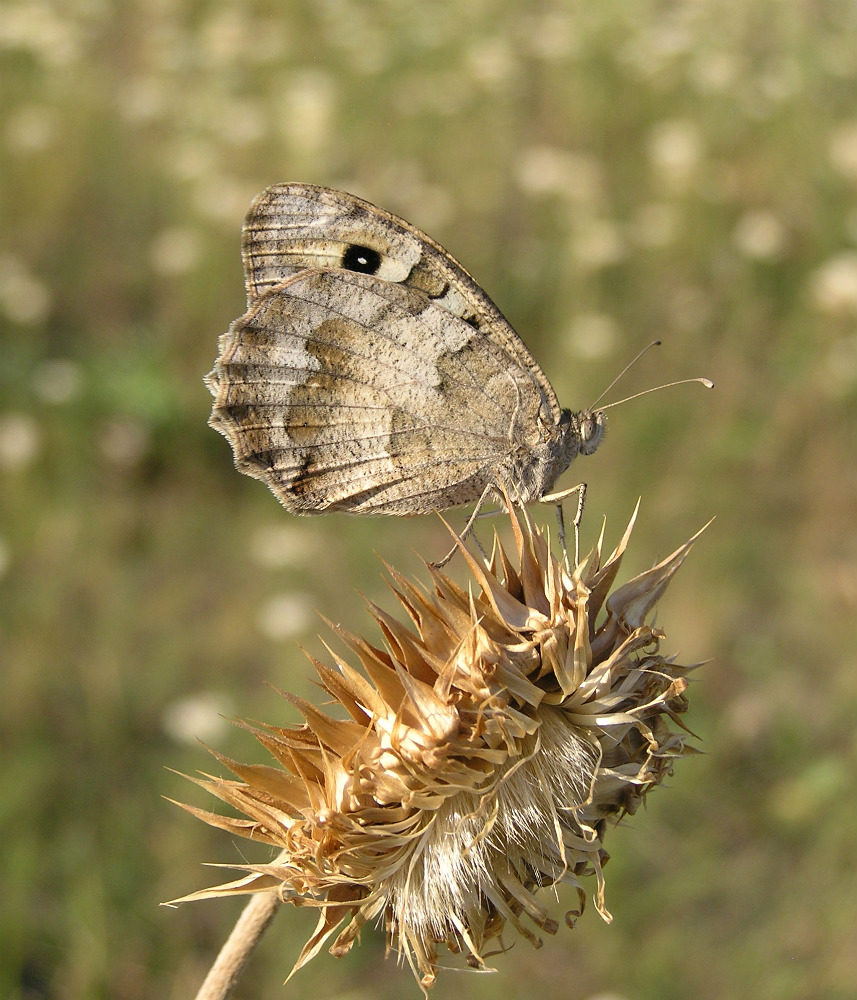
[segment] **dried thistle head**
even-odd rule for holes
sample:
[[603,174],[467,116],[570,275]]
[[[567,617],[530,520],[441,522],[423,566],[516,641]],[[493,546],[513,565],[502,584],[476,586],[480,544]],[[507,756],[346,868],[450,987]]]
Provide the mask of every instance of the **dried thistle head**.
[[563,882],[577,889],[577,905],[564,916],[570,926],[584,909],[583,877],[595,876],[594,904],[605,920],[603,839],[607,827],[637,809],[644,796],[671,772],[674,759],[693,752],[678,718],[685,710],[686,668],[659,654],[660,631],[645,621],[697,536],[650,570],[610,593],[630,536],[634,517],[617,548],[604,560],[603,535],[588,559],[570,574],[551,553],[546,539],[525,513],[511,515],[516,551],[512,555],[496,540],[487,566],[461,548],[474,582],[467,591],[430,566],[433,590],[420,589],[390,569],[396,595],[411,621],[406,625],[373,605],[386,649],[332,626],[360,662],[362,673],[331,651],[338,670],[314,660],[323,687],[344,709],[345,719],[332,717],[300,698],[287,696],[305,718],[303,726],[251,728],[257,739],[275,758],[276,766],[244,765],[216,755],[239,779],[193,779],[244,815],[238,819],[184,806],[203,820],[235,834],[269,844],[280,852],[269,864],[237,866],[247,873],[239,880],[192,894],[183,900],[247,893],[275,894],[284,901],[320,909],[319,921],[292,971],[306,964],[345,921],[329,951],[346,954],[366,922],[384,920],[388,946],[407,958],[425,991],[435,983],[441,944],[479,968],[504,944],[491,942],[510,927],[538,946],[540,931],[555,933],[558,925],[537,898],[537,890]]

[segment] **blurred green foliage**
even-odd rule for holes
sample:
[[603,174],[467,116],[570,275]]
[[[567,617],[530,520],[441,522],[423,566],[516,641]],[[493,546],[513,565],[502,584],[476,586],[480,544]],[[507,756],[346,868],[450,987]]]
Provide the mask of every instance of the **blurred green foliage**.
[[[211,400],[200,381],[215,356],[217,337],[244,308],[238,232],[252,195],[274,181],[299,180],[344,187],[402,215],[447,245],[494,297],[542,363],[566,406],[589,405],[625,361],[653,336],[665,340],[611,395],[686,375],[710,375],[717,390],[673,389],[612,411],[608,443],[570,472],[591,484],[584,541],[594,539],[603,513],[616,538],[639,493],[644,504],[625,570],[641,570],[717,514],[660,610],[669,645],[690,659],[712,657],[692,689],[689,721],[706,749],[612,836],[607,899],[616,921],[608,928],[588,908],[577,930],[497,958],[498,977],[442,975],[434,995],[659,998],[849,998],[857,994],[857,805],[853,791],[857,671],[857,7],[848,1],[727,0],[659,2],[299,0],[7,0],[0,9],[0,674],[0,852],[0,996],[19,999],[191,997],[240,907],[234,900],[162,910],[157,903],[218,880],[201,862],[239,862],[247,851],[163,802],[162,794],[210,805],[170,771],[216,768],[194,736],[248,761],[260,751],[217,713],[285,723],[296,716],[266,683],[314,696],[297,640],[320,653],[313,607],[356,631],[366,625],[358,592],[391,606],[375,552],[409,575],[446,548],[438,520],[291,519],[261,485],[233,473],[227,444],[205,426]],[[370,932],[347,960],[320,957],[285,989],[280,986],[315,918],[290,908],[278,917],[235,996],[398,997],[418,990]]]

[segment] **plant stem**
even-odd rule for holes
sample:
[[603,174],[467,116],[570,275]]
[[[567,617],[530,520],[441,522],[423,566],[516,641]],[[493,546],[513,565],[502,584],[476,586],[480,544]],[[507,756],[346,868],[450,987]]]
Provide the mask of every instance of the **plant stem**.
[[227,1000],[253,950],[271,921],[281,901],[275,892],[262,892],[254,895],[247,904],[196,995],[195,1000]]

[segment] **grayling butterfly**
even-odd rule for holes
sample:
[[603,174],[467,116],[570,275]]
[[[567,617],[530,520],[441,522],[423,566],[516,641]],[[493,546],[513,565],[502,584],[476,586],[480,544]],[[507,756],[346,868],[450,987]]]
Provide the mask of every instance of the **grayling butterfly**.
[[230,441],[238,470],[265,482],[289,512],[308,515],[332,511],[367,514],[413,515],[445,509],[506,494],[512,501],[557,500],[575,490],[549,497],[549,490],[578,454],[592,454],[604,437],[604,410],[562,410],[546,376],[500,311],[457,261],[429,237],[401,219],[354,196],[328,188],[296,183],[274,185],[256,197],[244,223],[242,251],[249,308],[220,339],[220,354],[205,381],[215,399],[210,425]]

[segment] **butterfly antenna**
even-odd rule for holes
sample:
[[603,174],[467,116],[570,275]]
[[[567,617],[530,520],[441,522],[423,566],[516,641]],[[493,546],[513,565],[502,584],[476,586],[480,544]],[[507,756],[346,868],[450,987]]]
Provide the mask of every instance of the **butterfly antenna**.
[[646,389],[619,400],[603,406],[599,409],[604,410],[629,401],[650,393],[674,386],[695,382],[700,383],[709,389],[714,387],[714,383],[709,379],[702,377],[696,377],[675,381]]
[[[654,340],[642,349],[618,374],[601,393],[590,407],[591,410],[595,410],[599,402],[617,383],[634,365],[638,363],[641,359],[649,350],[662,344],[661,340]],[[601,407],[602,410],[607,407]],[[611,406],[617,404],[610,404]]]

